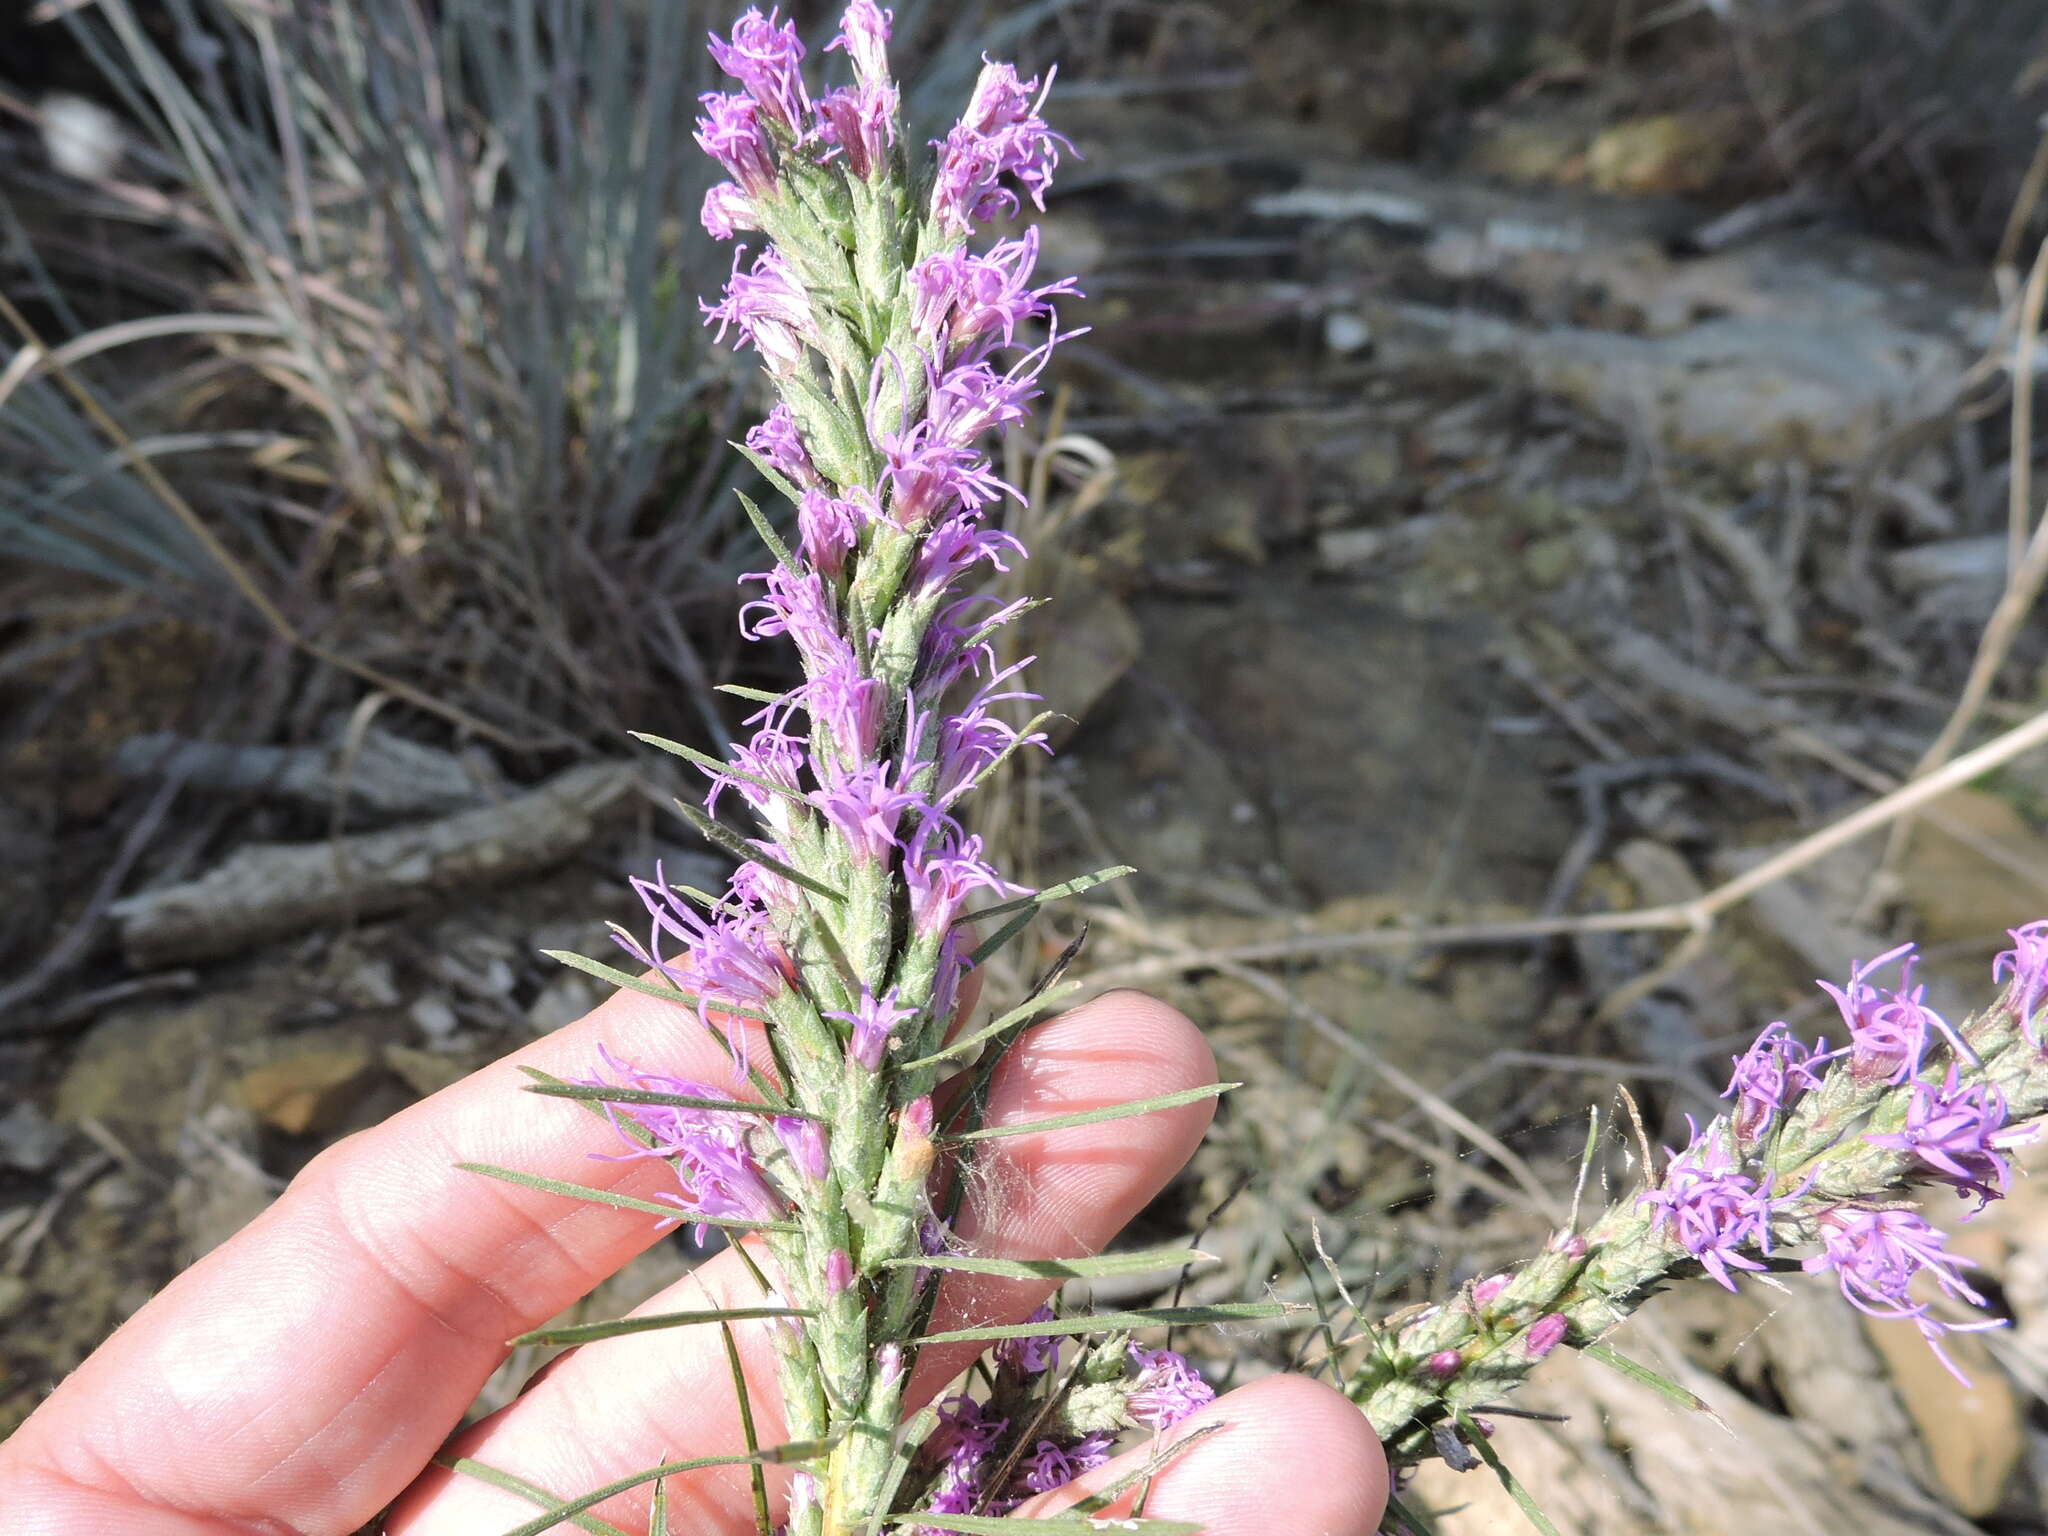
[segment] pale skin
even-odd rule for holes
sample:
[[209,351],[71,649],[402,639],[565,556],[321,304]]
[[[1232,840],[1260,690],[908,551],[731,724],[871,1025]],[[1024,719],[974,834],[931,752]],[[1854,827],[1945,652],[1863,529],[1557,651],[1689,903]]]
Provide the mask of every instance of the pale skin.
[[[546,1323],[661,1236],[647,1216],[502,1184],[454,1168],[457,1161],[488,1162],[649,1198],[674,1180],[660,1164],[592,1160],[618,1146],[609,1128],[573,1106],[521,1094],[520,1063],[568,1077],[593,1071],[599,1042],[648,1069],[721,1082],[730,1067],[689,1011],[623,992],[588,1016],[320,1155],[263,1216],[171,1283],[70,1376],[0,1449],[0,1504],[10,1536],[343,1536],[391,1509],[391,1536],[494,1536],[536,1513],[519,1497],[430,1465],[439,1454],[469,1455],[567,1497],[663,1461],[743,1449],[729,1366],[716,1328],[673,1329],[601,1341],[556,1360],[514,1403],[447,1441],[512,1337]],[[1277,1375],[1231,1392],[1174,1433],[1223,1425],[1156,1471],[1145,1514],[1201,1522],[1210,1536],[1371,1536],[1384,1506],[1387,1469],[1361,1413],[1324,1384]],[[1014,1257],[1072,1256],[1101,1250],[1189,1159],[1213,1113],[1207,1101],[1137,1118],[999,1140],[986,1200],[969,1203],[957,1229],[979,1251]],[[1111,993],[1030,1031],[1005,1062],[993,1088],[992,1121],[1028,1121],[1211,1083],[1215,1064],[1197,1030],[1173,1008],[1138,993]],[[755,1529],[748,1473],[719,1467],[671,1481],[671,1531],[740,1536]],[[935,1327],[1022,1320],[1048,1293],[1042,1283],[949,1276]],[[721,1254],[644,1304],[645,1312],[760,1304],[759,1288],[733,1254]],[[770,1344],[762,1324],[736,1324],[762,1445],[782,1439]],[[1019,1513],[1052,1514],[1146,1459],[1142,1449]],[[641,1488],[593,1511],[630,1532],[646,1530],[649,1491]],[[927,1401],[966,1359],[922,1360],[910,1396]],[[787,1475],[770,1469],[771,1500],[779,1517]]]

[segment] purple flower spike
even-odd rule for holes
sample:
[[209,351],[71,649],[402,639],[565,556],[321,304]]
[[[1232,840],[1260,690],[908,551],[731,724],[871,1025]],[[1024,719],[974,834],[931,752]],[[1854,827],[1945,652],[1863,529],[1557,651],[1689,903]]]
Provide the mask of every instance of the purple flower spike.
[[937,141],[940,153],[931,214],[946,233],[968,234],[976,224],[1019,209],[1019,196],[1001,184],[1006,177],[1014,181],[1040,210],[1062,147],[1072,147],[1036,114],[1052,82],[1021,81],[1011,65],[986,61],[965,114],[943,141]]
[[1982,1308],[1986,1300],[1961,1278],[1960,1271],[1970,1263],[1946,1250],[1946,1236],[1912,1211],[1894,1208],[1841,1207],[1819,1218],[1823,1252],[1802,1262],[1806,1273],[1836,1272],[1842,1295],[1866,1315],[1882,1319],[1914,1321],[1948,1371],[1967,1386],[1967,1380],[1941,1347],[1940,1340],[1946,1333],[1976,1331],[2004,1325],[2002,1320],[1990,1319],[1968,1324],[1951,1324],[1931,1316],[1929,1303],[1915,1301],[1909,1293],[1916,1278],[1924,1273],[1949,1298]]
[[771,248],[761,253],[747,273],[738,271],[745,247],[735,251],[734,268],[721,303],[702,306],[707,324],[716,323],[718,339],[723,340],[729,325],[737,328],[745,342],[759,351],[768,370],[777,377],[788,377],[802,367],[807,349],[818,337],[806,290],[796,280],[779,253]]
[[694,137],[701,148],[721,165],[745,197],[769,199],[775,196],[777,180],[775,156],[755,103],[747,97],[712,92],[698,98],[704,110],[697,123]]
[[896,122],[899,105],[897,87],[885,81],[834,90],[816,103],[822,138],[837,151],[845,155],[848,168],[857,179],[865,181],[889,170],[889,153],[896,141]]
[[827,52],[843,49],[852,61],[856,76],[864,85],[883,82],[891,78],[886,49],[892,33],[893,11],[875,4],[873,0],[852,0],[843,13],[840,33],[827,48]]
[[1032,1454],[1019,1465],[1017,1483],[1018,1491],[1029,1494],[1047,1493],[1066,1486],[1085,1473],[1108,1462],[1114,1437],[1105,1432],[1094,1432],[1064,1448],[1052,1440],[1039,1440]]
[[820,484],[819,477],[804,445],[793,415],[787,405],[778,403],[765,419],[746,433],[744,440],[746,446],[760,455],[774,468],[802,489]]
[[829,1145],[825,1127],[819,1121],[792,1116],[776,1116],[773,1121],[774,1132],[788,1153],[799,1176],[814,1185],[824,1180],[829,1167]]
[[1942,1086],[1913,1081],[1905,1128],[1897,1133],[1867,1136],[1870,1143],[1911,1152],[1951,1186],[1980,1198],[1979,1209],[2004,1193],[2012,1172],[2003,1150],[2028,1133],[2007,1130],[2005,1101],[1999,1090],[1992,1084],[1961,1085],[1958,1067],[1952,1062]]
[[906,813],[930,814],[930,808],[922,798],[892,780],[891,767],[887,762],[854,768],[806,797],[842,839],[856,862],[865,865],[876,864],[899,847],[898,828]]
[[2007,1001],[2030,1043],[2038,1047],[2043,1043],[2033,1026],[2034,1017],[2048,994],[2048,920],[2042,920],[2009,931],[2015,947],[1999,954],[1994,961],[1992,973],[1994,982],[2010,977],[2011,990]]
[[[938,1409],[939,1424],[925,1443],[925,1452],[938,1458],[940,1463],[927,1507],[934,1514],[970,1514],[979,1504],[988,1451],[1008,1427],[1008,1419],[994,1415],[983,1405],[964,1395],[947,1399]],[[920,1536],[940,1536],[929,1527],[919,1527]]]
[[818,487],[804,491],[798,506],[799,540],[805,562],[835,580],[842,573],[847,556],[857,547],[862,531],[879,515],[865,492],[856,491],[844,497],[833,497]]
[[979,360],[979,346],[999,336],[1004,344],[1014,343],[1020,325],[1053,314],[1048,299],[1057,295],[1080,295],[1073,277],[1035,288],[1030,285],[1039,252],[1039,236],[1035,225],[1017,239],[995,243],[985,254],[956,247],[933,254],[918,263],[910,272],[913,324],[920,336],[929,338],[941,358],[964,350],[971,360]]
[[873,759],[881,737],[888,688],[879,680],[863,676],[850,660],[818,676],[802,689],[804,702],[814,721],[826,731],[841,767],[850,769]]
[[755,229],[758,216],[753,203],[740,186],[732,182],[717,183],[708,191],[702,204],[701,219],[704,227],[716,240],[732,240],[740,229]]
[[778,23],[779,6],[765,17],[756,9],[749,9],[734,26],[730,41],[712,35],[709,50],[716,65],[741,84],[768,117],[797,139],[803,136],[810,103],[800,68],[805,52],[794,23]]
[[[606,1160],[673,1159],[684,1187],[681,1194],[664,1192],[656,1197],[679,1206],[679,1218],[697,1215],[753,1221],[779,1220],[785,1207],[748,1147],[754,1116],[737,1112],[642,1104],[614,1105],[601,1105],[631,1150],[617,1155],[593,1154]],[[637,1070],[600,1047],[600,1056],[609,1070],[624,1080],[616,1086],[717,1100],[727,1096],[711,1085]],[[649,1144],[632,1135],[621,1122],[622,1117],[646,1134]],[[612,1087],[601,1078],[581,1080],[586,1087]],[[708,1228],[700,1221],[694,1236],[701,1246]]]
[[901,1005],[893,988],[878,998],[864,988],[860,1004],[852,1012],[828,1012],[826,1017],[847,1023],[851,1028],[847,1056],[870,1072],[879,1070],[895,1027],[915,1015],[917,1010]]
[[1789,1034],[1783,1022],[1769,1024],[1746,1053],[1735,1059],[1735,1070],[1724,1096],[1738,1099],[1732,1125],[1737,1137],[1746,1142],[1754,1139],[1787,1104],[1787,1097],[1817,1087],[1819,1079],[1812,1066],[1817,1054]]
[[1126,1400],[1126,1410],[1135,1422],[1154,1431],[1167,1430],[1215,1400],[1215,1391],[1182,1355],[1170,1350],[1147,1350],[1133,1343],[1129,1353],[1138,1373]]
[[854,652],[839,628],[833,598],[821,576],[814,572],[793,572],[778,563],[772,570],[747,575],[744,579],[762,581],[765,594],[741,607],[741,635],[752,641],[785,634],[796,644],[809,672],[813,677],[852,663]]
[[[1030,1336],[1002,1340],[994,1347],[993,1356],[1001,1366],[1026,1377],[1036,1376],[1058,1367],[1061,1342],[1057,1336]],[[1041,1305],[1024,1321],[1033,1323],[1054,1321],[1055,1315],[1050,1307]]]
[[[1833,998],[1850,1032],[1850,1066],[1858,1081],[1900,1084],[1917,1073],[1930,1040],[1937,1034],[1948,1040],[1963,1055],[1969,1054],[1947,1022],[1923,1003],[1925,987],[1910,987],[1915,945],[1908,943],[1853,968],[1846,988],[1822,981],[1818,984]],[[1872,984],[1869,976],[1895,960],[1901,960],[1900,989],[1887,991]]]
[[1753,1248],[1767,1254],[1770,1250],[1770,1218],[1775,1203],[1761,1194],[1754,1179],[1733,1170],[1726,1149],[1715,1140],[1695,1144],[1682,1154],[1674,1154],[1660,1187],[1642,1194],[1638,1203],[1655,1207],[1654,1227],[1671,1230],[1677,1241],[1715,1281],[1730,1291],[1737,1289],[1730,1270],[1761,1271],[1766,1266],[1742,1250]]
[[[982,856],[982,840],[977,836],[958,837],[957,827],[945,822],[928,821],[913,843],[903,873],[910,894],[912,922],[920,934],[927,936],[947,930],[958,917],[968,896],[979,888],[1007,895],[1028,895],[1028,889],[1005,880]],[[949,1010],[937,1010],[941,1018]]]

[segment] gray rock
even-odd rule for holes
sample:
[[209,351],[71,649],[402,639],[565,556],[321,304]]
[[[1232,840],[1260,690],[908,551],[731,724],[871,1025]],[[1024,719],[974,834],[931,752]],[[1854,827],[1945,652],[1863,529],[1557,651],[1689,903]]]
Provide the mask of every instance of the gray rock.
[[0,1118],[0,1165],[24,1172],[42,1172],[54,1166],[69,1134],[65,1128],[49,1120],[36,1105],[25,1102],[16,1105]]

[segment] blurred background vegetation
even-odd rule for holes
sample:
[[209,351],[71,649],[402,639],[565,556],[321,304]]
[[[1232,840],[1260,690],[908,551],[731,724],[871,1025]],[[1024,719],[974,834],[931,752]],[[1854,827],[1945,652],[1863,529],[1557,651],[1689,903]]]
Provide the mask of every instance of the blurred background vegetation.
[[[987,50],[1060,72],[1052,113],[1079,147],[1045,221],[1049,265],[1082,270],[1089,300],[1039,430],[1010,447],[1048,620],[1025,638],[1049,703],[1073,718],[1058,764],[1012,781],[989,831],[1047,881],[1114,859],[1145,873],[1091,911],[1097,977],[1162,987],[1206,1024],[1245,1092],[1155,1225],[1206,1228],[1230,1292],[1329,1286],[1292,1243],[1320,1222],[1338,1274],[1389,1307],[1525,1252],[1568,1198],[1587,1105],[1627,1085],[1656,1122],[1710,1106],[1730,1049],[1769,1016],[1817,1027],[1808,978],[1917,934],[1948,997],[1963,998],[2003,927],[2048,912],[2048,769],[2029,754],[1725,905],[1725,881],[1964,750],[2027,729],[2045,703],[2034,373],[2048,227],[2048,15],[2012,0],[998,0],[896,6],[915,121],[943,124]],[[751,474],[728,446],[762,409],[749,369],[709,344],[697,307],[731,260],[696,225],[705,177],[689,132],[720,7],[680,0],[44,0],[0,24],[0,1085],[0,1430],[176,1268],[246,1220],[315,1149],[588,1007],[595,995],[534,950],[601,947],[625,871],[714,860],[663,815],[667,768],[628,751],[629,727],[719,744],[740,713],[718,683],[777,684],[776,659],[738,649],[735,580],[760,558],[733,493]],[[1742,1434],[1750,1473],[1698,1472],[1691,1427],[1613,1384],[1560,1373],[1549,1400],[1571,1422],[1506,1432],[1566,1529],[2039,1530],[2048,1493],[2048,1213],[2017,1197],[1973,1238],[2012,1316],[1967,1395],[1823,1298],[1678,1300],[1645,1327],[1650,1349]],[[1705,940],[1573,931],[1575,916],[1706,902]],[[1480,1491],[1452,1478],[1425,1490],[1455,1531],[1507,1528]],[[1284,1365],[1286,1343],[1230,1341],[1224,1372]]]

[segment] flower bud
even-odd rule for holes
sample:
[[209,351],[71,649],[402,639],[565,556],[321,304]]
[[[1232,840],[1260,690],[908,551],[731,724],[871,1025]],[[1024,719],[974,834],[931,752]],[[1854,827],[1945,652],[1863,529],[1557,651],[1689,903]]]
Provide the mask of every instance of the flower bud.
[[1568,1329],[1568,1322],[1563,1314],[1551,1313],[1541,1318],[1526,1331],[1523,1340],[1524,1347],[1530,1358],[1540,1360],[1548,1355],[1564,1338]]
[[827,1300],[836,1298],[852,1285],[855,1277],[850,1255],[844,1249],[834,1249],[828,1256],[825,1267],[824,1283]]
[[1446,1381],[1457,1375],[1464,1365],[1464,1359],[1461,1353],[1454,1349],[1445,1349],[1431,1355],[1425,1363],[1424,1369],[1427,1374],[1438,1381]]

